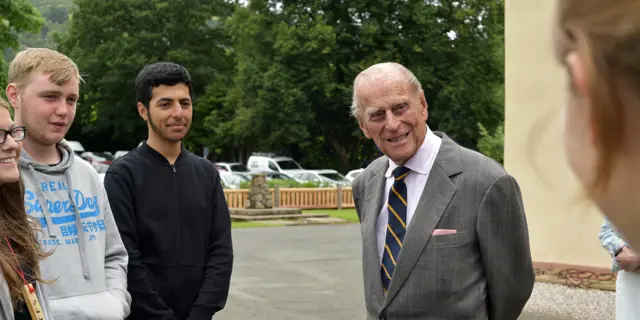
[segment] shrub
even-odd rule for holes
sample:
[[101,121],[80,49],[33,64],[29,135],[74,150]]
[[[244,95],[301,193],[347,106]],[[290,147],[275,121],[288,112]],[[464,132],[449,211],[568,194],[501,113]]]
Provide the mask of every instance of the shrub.
[[492,134],[481,124],[479,124],[481,138],[479,140],[477,145],[480,152],[492,158],[502,164],[503,164],[504,148],[504,124],[500,124]]

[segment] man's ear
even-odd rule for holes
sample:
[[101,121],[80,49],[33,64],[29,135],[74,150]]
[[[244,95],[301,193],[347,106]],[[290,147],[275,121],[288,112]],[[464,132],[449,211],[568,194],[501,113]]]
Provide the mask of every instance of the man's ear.
[[420,99],[421,109],[421,115],[424,117],[425,121],[427,120],[428,116],[428,104],[425,97],[424,92],[423,90],[420,90],[420,96],[419,94]]
[[148,121],[148,117],[149,117],[147,108],[140,102],[138,102],[137,105],[138,112],[140,116],[145,122]]
[[16,84],[14,83],[10,83],[7,87],[5,92],[9,102],[15,110],[20,108],[20,95],[19,90]]
[[364,124],[358,120],[359,127],[360,127],[364,135],[369,139],[371,139],[371,137],[368,130]]

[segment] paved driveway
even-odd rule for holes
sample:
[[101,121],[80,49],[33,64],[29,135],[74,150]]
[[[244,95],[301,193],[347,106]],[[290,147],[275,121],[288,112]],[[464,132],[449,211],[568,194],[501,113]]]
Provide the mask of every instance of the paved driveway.
[[[274,227],[247,229],[234,229],[233,236],[236,257],[229,300],[226,308],[215,317],[216,320],[259,319],[299,320],[352,319],[364,319],[364,304],[361,271],[359,225],[330,225],[328,226]],[[560,320],[560,318],[524,314],[519,320]]]

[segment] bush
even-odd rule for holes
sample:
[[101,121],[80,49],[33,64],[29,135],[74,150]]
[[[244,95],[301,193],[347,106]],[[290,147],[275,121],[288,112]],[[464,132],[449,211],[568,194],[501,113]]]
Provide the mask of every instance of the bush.
[[481,124],[479,124],[480,132],[481,137],[478,142],[478,148],[480,152],[492,158],[502,164],[503,164],[504,150],[504,124],[500,124],[492,134]]
[[[331,187],[326,183],[308,182],[300,183],[294,180],[272,179],[267,181],[270,188],[275,188],[276,184],[281,188],[314,188]],[[249,181],[245,181],[240,184],[240,189],[249,189],[251,182]]]

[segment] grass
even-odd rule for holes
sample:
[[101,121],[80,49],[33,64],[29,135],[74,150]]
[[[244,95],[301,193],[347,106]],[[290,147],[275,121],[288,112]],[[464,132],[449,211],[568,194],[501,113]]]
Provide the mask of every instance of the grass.
[[304,210],[303,213],[320,214],[327,214],[332,217],[344,219],[350,222],[358,223],[359,221],[356,211],[353,207],[349,209],[343,209],[339,210],[331,209],[322,209]]
[[248,228],[263,227],[278,226],[278,224],[271,223],[267,223],[256,221],[232,221],[232,228]]
[[[351,208],[352,209],[344,209],[340,210],[330,209],[323,209],[303,210],[303,213],[310,214],[327,214],[332,217],[344,219],[350,222],[355,223],[359,222],[355,209]],[[262,227],[279,226],[283,224],[272,223],[268,223],[257,221],[232,221],[232,228],[251,228]]]

